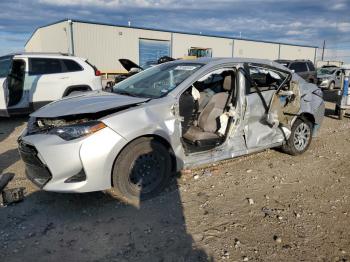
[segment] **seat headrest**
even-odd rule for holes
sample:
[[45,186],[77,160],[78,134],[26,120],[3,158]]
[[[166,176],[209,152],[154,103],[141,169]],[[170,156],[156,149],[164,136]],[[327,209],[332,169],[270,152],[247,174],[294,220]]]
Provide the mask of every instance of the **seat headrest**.
[[226,75],[228,76],[225,76],[223,84],[223,89],[226,91],[230,91],[232,86],[232,76],[230,75]]

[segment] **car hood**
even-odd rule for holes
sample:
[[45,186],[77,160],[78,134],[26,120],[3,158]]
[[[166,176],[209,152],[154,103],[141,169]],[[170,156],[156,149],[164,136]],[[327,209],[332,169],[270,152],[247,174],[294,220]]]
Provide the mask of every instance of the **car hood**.
[[144,69],[132,61],[128,59],[119,59],[119,61],[124,68],[129,72],[131,71],[131,69],[135,68],[143,70]]
[[51,103],[34,112],[31,116],[41,118],[56,118],[60,117],[88,114],[92,114],[105,111],[115,110],[126,107],[135,105],[150,100],[147,98],[141,98],[133,97],[100,91],[95,91],[91,92],[87,92],[80,95],[73,96],[64,98],[60,100]]

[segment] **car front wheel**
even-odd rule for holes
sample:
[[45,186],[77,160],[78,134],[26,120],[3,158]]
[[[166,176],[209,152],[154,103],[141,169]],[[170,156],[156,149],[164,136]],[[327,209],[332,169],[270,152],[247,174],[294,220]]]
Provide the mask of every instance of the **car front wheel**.
[[291,134],[290,136],[286,142],[282,147],[283,151],[284,151],[289,154],[294,155],[298,155],[304,153],[308,148],[309,147],[312,140],[312,123],[306,119],[302,118],[297,118],[292,127]]
[[131,203],[138,203],[143,200],[154,196],[164,189],[168,182],[171,174],[171,159],[169,151],[164,145],[153,138],[145,137],[136,140],[127,145],[120,154],[115,162],[112,175],[113,183],[113,194]]

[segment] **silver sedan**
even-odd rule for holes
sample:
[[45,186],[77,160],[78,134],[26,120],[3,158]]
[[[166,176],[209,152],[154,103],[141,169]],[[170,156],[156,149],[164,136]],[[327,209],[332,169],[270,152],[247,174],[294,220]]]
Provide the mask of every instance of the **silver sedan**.
[[171,175],[180,170],[235,157],[279,146],[288,154],[297,155],[306,151],[321,125],[324,115],[324,103],[321,90],[314,84],[308,83],[284,67],[274,62],[265,60],[216,58],[216,59],[178,60],[153,67],[139,73],[115,85],[111,93],[97,91],[65,98],[47,105],[31,115],[28,125],[18,140],[21,157],[25,163],[27,176],[31,181],[44,190],[60,192],[86,192],[110,189],[128,201],[132,202],[148,198],[160,192],[167,184]]

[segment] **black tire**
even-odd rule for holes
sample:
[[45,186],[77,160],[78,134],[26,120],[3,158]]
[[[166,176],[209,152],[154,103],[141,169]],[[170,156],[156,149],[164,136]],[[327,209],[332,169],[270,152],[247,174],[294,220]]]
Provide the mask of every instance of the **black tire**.
[[125,147],[116,160],[113,169],[112,180],[113,178],[113,195],[130,203],[138,203],[143,200],[153,197],[162,191],[167,184],[171,175],[171,157],[168,149],[164,145],[153,138],[145,137],[134,141]]
[[334,90],[335,86],[335,82],[333,81],[329,84],[328,89],[329,90]]
[[[312,139],[312,134],[313,124],[308,120],[304,118],[298,118],[294,123],[291,130],[291,134],[286,143],[282,146],[282,150],[287,153],[291,155],[299,155],[305,152],[309,147],[311,143]],[[304,132],[303,130],[305,130],[304,136],[300,134]],[[303,142],[300,141],[305,141]]]

